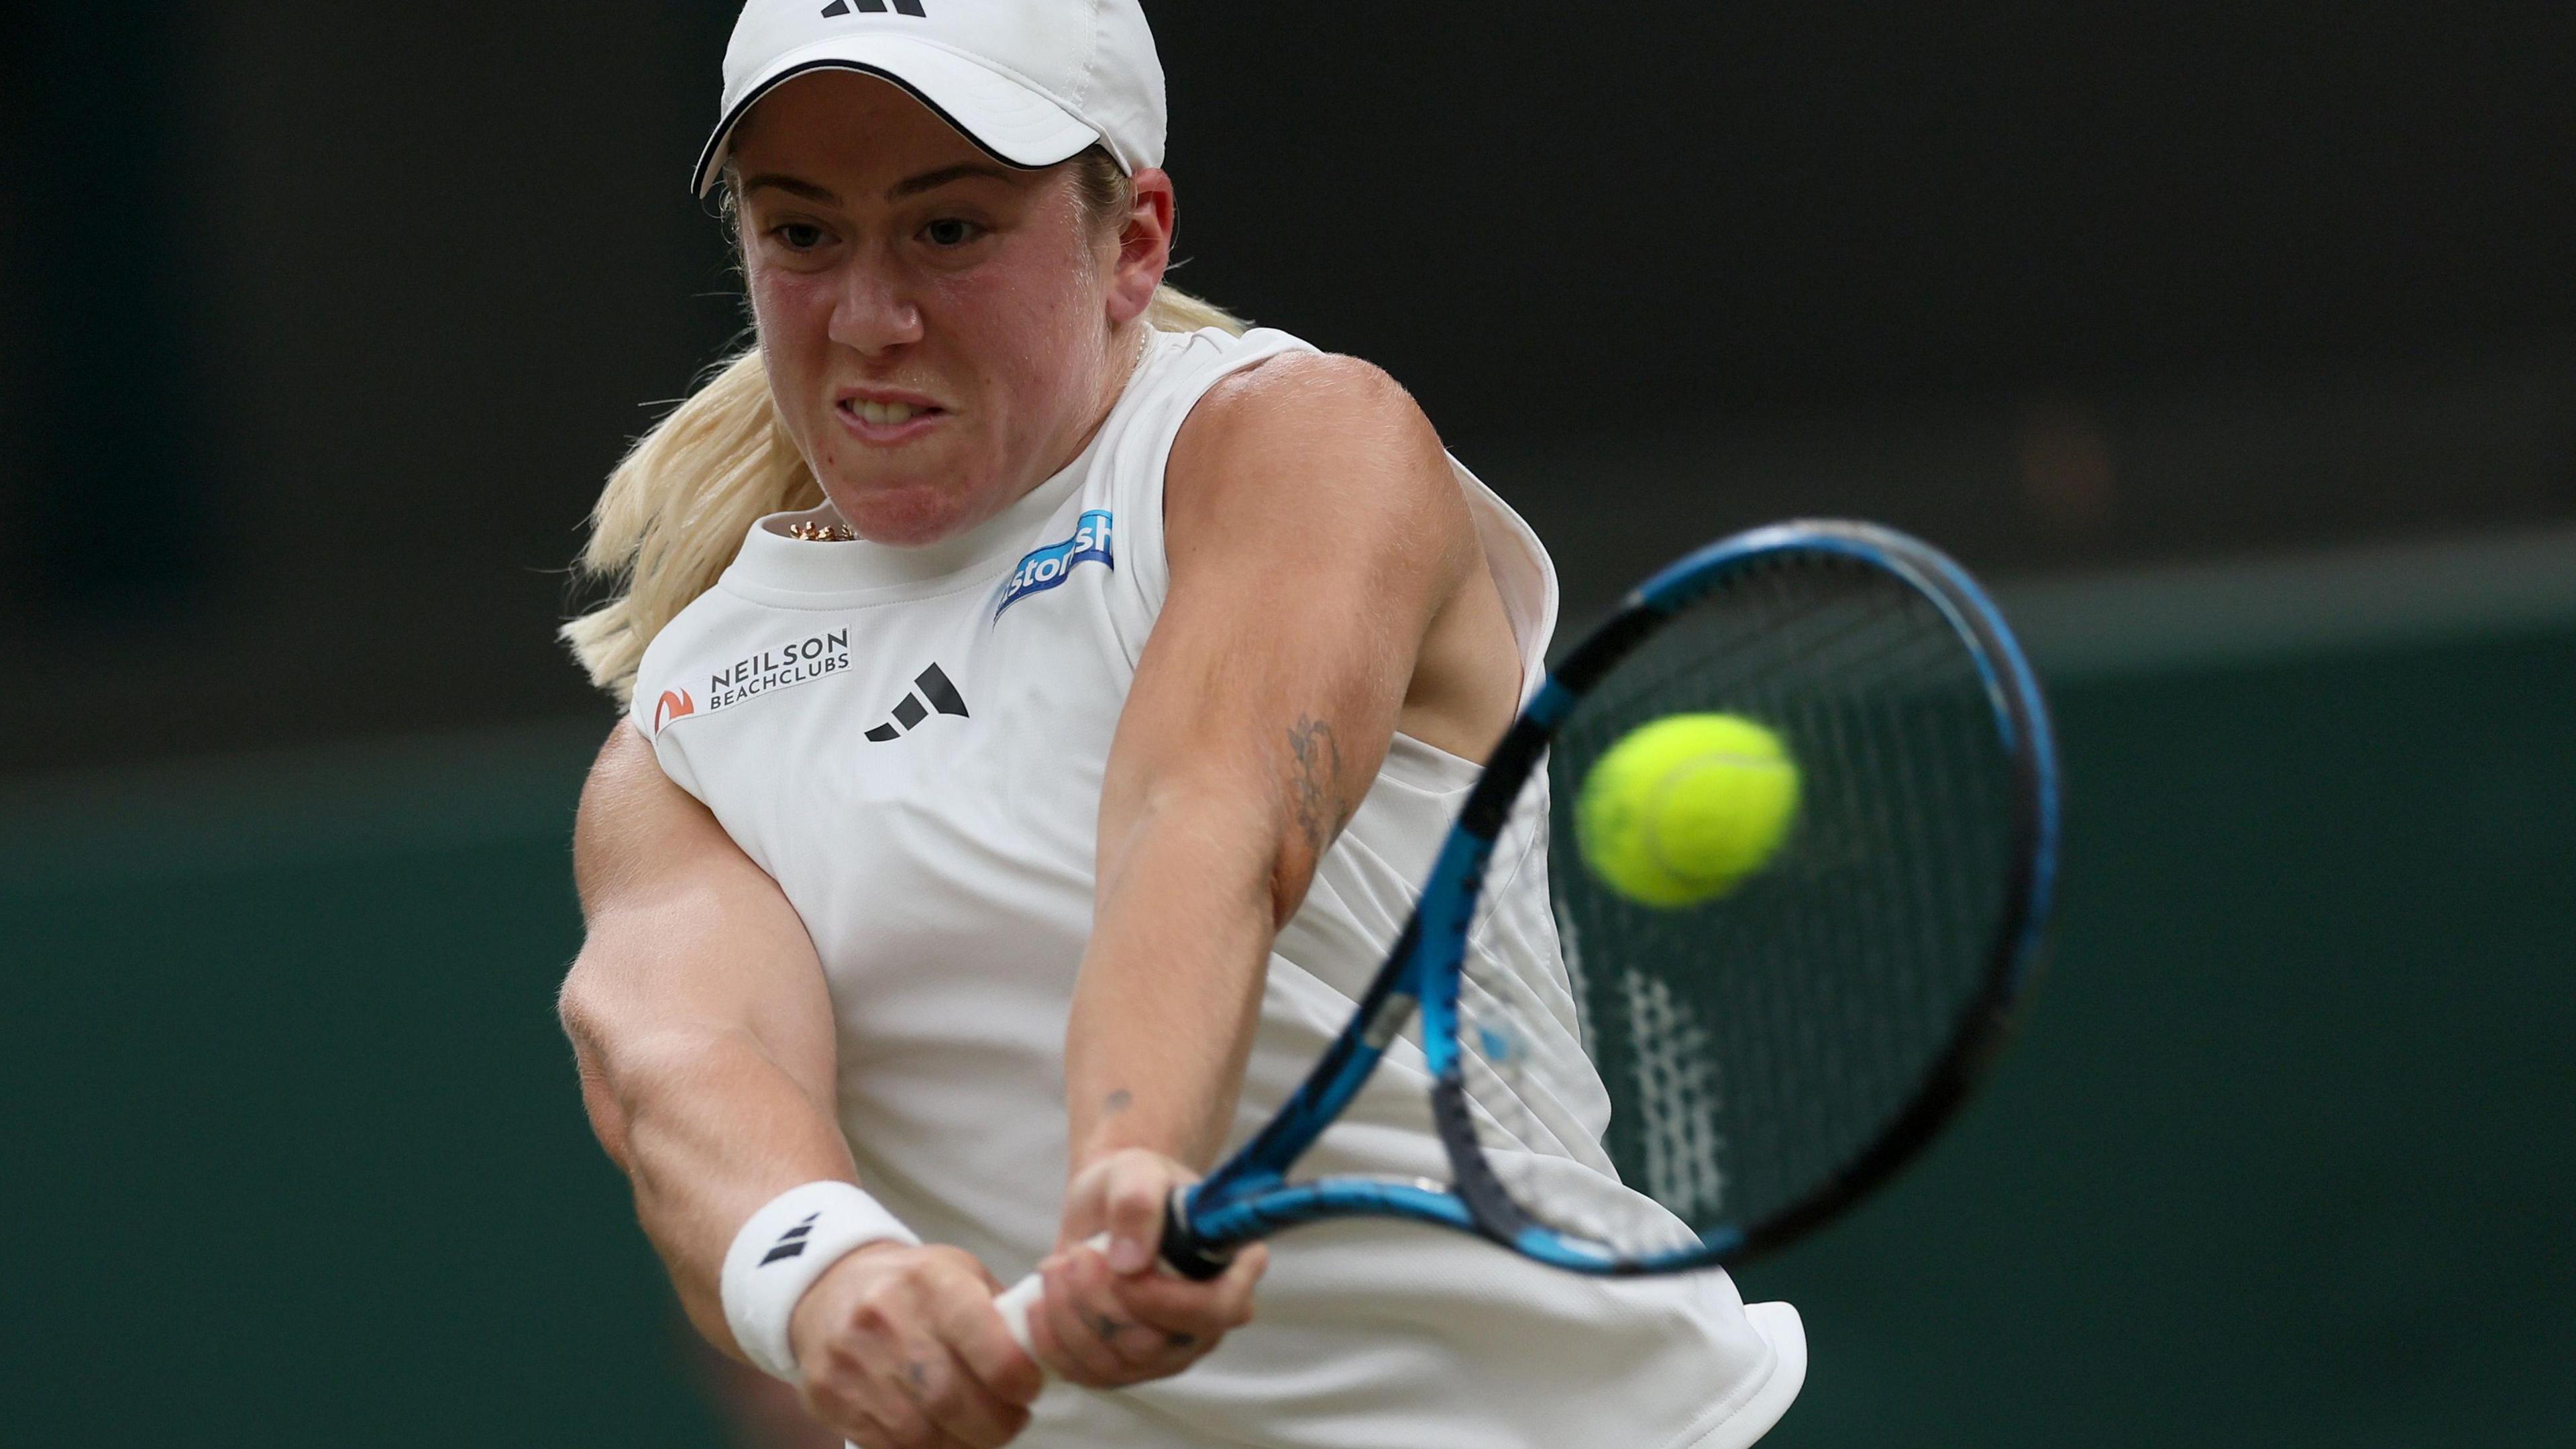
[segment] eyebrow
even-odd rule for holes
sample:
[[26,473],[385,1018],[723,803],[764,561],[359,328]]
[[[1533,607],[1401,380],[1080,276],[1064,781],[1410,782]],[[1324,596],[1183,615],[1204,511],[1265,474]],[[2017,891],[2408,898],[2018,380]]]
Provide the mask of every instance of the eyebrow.
[[920,174],[896,184],[886,194],[888,200],[899,200],[933,190],[959,180],[977,178],[1009,181],[1012,175],[1001,168],[987,163],[967,162]]
[[743,194],[747,195],[764,188],[774,188],[798,197],[826,205],[838,205],[839,197],[826,188],[788,176],[765,173],[748,178],[742,185]]
[[[979,178],[1008,181],[1012,174],[991,164],[969,162],[936,169],[896,183],[885,193],[888,200],[897,201],[934,190],[960,180]],[[764,173],[747,179],[742,186],[745,195],[764,188],[774,188],[821,205],[838,206],[841,198],[827,188],[783,174]]]

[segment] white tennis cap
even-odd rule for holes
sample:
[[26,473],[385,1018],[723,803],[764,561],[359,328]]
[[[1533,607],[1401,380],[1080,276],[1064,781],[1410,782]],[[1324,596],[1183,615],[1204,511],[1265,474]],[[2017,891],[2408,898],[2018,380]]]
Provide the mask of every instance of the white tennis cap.
[[997,159],[1026,168],[1055,165],[1098,143],[1130,174],[1162,163],[1167,127],[1164,77],[1152,36],[1137,0],[750,0],[741,14],[725,58],[722,118],[698,161],[693,190],[702,197],[711,189],[726,159],[733,128],[765,94],[798,75],[823,68],[865,72],[900,85]]

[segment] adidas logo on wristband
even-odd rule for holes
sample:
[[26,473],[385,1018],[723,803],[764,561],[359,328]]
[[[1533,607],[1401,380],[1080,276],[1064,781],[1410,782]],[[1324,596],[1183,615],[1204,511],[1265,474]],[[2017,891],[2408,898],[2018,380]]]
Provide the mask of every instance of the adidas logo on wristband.
[[820,1215],[819,1211],[810,1215],[786,1232],[761,1260],[759,1266],[765,1267],[780,1260],[800,1256],[805,1250],[807,1239]]
[[751,1216],[738,1231],[722,1265],[719,1289],[728,1325],[744,1355],[764,1371],[793,1383],[800,1376],[789,1332],[795,1307],[813,1283],[853,1250],[886,1240],[917,1247],[921,1240],[863,1190],[845,1181],[818,1181],[784,1192]]

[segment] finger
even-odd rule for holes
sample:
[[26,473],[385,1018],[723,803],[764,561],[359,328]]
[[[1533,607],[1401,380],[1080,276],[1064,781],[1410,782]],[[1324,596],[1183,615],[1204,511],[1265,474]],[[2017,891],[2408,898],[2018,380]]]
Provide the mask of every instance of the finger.
[[[1046,1300],[1042,1298],[1032,1302],[1027,1323],[1031,1351],[1052,1379],[1095,1388],[1108,1386],[1059,1332]],[[1042,1267],[1038,1275],[1043,1284],[1046,1275]]]
[[1220,1297],[1230,1317],[1229,1327],[1239,1327],[1250,1322],[1254,1315],[1255,1292],[1267,1269],[1271,1252],[1266,1244],[1255,1242],[1244,1247],[1217,1281]]
[[948,1401],[948,1382],[963,1376],[948,1369],[949,1351],[934,1337],[920,1332],[880,1332],[835,1345],[823,1375],[806,1381],[807,1404],[817,1419],[848,1434],[863,1449],[945,1449],[968,1443],[934,1420],[932,1406]]
[[1102,1231],[1105,1211],[1105,1189],[1109,1164],[1096,1163],[1076,1175],[1067,1186],[1058,1239],[1053,1251],[1060,1253]]
[[861,1449],[897,1449],[911,1442],[906,1432],[923,1426],[909,1418],[913,1411],[882,1384],[871,1365],[900,1354],[900,1341],[891,1335],[856,1334],[829,1344],[818,1361],[810,1362],[800,1390],[805,1409],[818,1423],[841,1433]]
[[1135,1355],[1145,1345],[1140,1341],[1147,1337],[1118,1304],[1110,1285],[1116,1280],[1102,1252],[1080,1245],[1065,1255],[1060,1273],[1064,1286],[1058,1301],[1064,1306],[1063,1319],[1059,1321],[1060,1337],[1085,1348],[1086,1367],[1114,1384],[1131,1381]]
[[1045,1387],[1045,1376],[1037,1361],[1019,1346],[994,1304],[992,1294],[964,1294],[951,1299],[940,1323],[940,1332],[967,1375],[1004,1405],[1023,1407],[1034,1403]]
[[1171,1274],[1158,1268],[1138,1278],[1116,1275],[1105,1258],[1088,1271],[1077,1269],[1075,1276],[1081,1294],[1076,1305],[1084,1320],[1102,1333],[1103,1340],[1132,1374],[1157,1362],[1169,1349],[1169,1336],[1160,1326],[1142,1320],[1125,1299],[1129,1287],[1146,1282],[1171,1279]]
[[1187,1367],[1215,1347],[1223,1338],[1223,1329],[1187,1324],[1177,1326],[1151,1321],[1120,1308],[1112,1308],[1107,1315],[1118,1316],[1124,1327],[1112,1347],[1125,1367],[1126,1380],[1131,1383],[1169,1376]]
[[996,1449],[1016,1436],[1026,1411],[989,1400],[938,1341],[925,1339],[906,1344],[903,1351],[880,1364],[871,1384],[869,1409],[896,1437],[901,1449]]
[[883,1386],[871,1382],[858,1385],[808,1385],[804,1400],[807,1411],[819,1424],[844,1436],[860,1449],[907,1449],[921,1442],[930,1430],[926,1420],[898,1398],[887,1400]]
[[1254,1290],[1267,1267],[1267,1246],[1255,1244],[1245,1247],[1221,1277],[1202,1283],[1166,1274],[1117,1279],[1111,1284],[1119,1309],[1126,1317],[1175,1337],[1211,1340],[1251,1320]]
[[1172,1179],[1171,1170],[1162,1160],[1141,1152],[1122,1153],[1110,1161],[1104,1189],[1105,1226],[1112,1240],[1107,1258],[1112,1269],[1125,1276],[1149,1271],[1154,1264]]
[[874,1384],[865,1409],[867,1414],[883,1427],[888,1445],[906,1449],[932,1441],[939,1434],[930,1423],[927,1415],[886,1381],[880,1380]]
[[946,1344],[926,1343],[902,1365],[899,1389],[937,1430],[977,1449],[997,1449],[1013,1440],[1030,1418],[1026,1407],[1004,1402],[983,1385]]
[[1067,1379],[1091,1387],[1115,1387],[1129,1381],[1129,1364],[1115,1351],[1114,1342],[1128,1330],[1123,1320],[1089,1302],[1094,1297],[1107,1297],[1101,1290],[1110,1276],[1099,1253],[1078,1245],[1050,1259],[1044,1271],[1046,1290],[1039,1314],[1032,1321],[1042,1318],[1055,1353],[1049,1362]]
[[836,1414],[808,1408],[816,1422],[831,1432],[841,1435],[853,1449],[898,1449],[903,1441],[872,1417],[847,1411]]
[[[986,1449],[960,1439],[933,1424],[924,1429],[921,1436],[917,1439],[893,1441],[891,1449]],[[862,1443],[862,1449],[876,1449]]]

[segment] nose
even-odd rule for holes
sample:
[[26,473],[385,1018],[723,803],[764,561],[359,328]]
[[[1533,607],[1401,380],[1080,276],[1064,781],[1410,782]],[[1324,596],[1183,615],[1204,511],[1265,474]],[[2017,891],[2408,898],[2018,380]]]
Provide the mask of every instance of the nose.
[[900,280],[883,269],[862,264],[849,267],[831,318],[830,334],[832,341],[871,357],[920,340],[923,331],[920,308],[907,293]]

